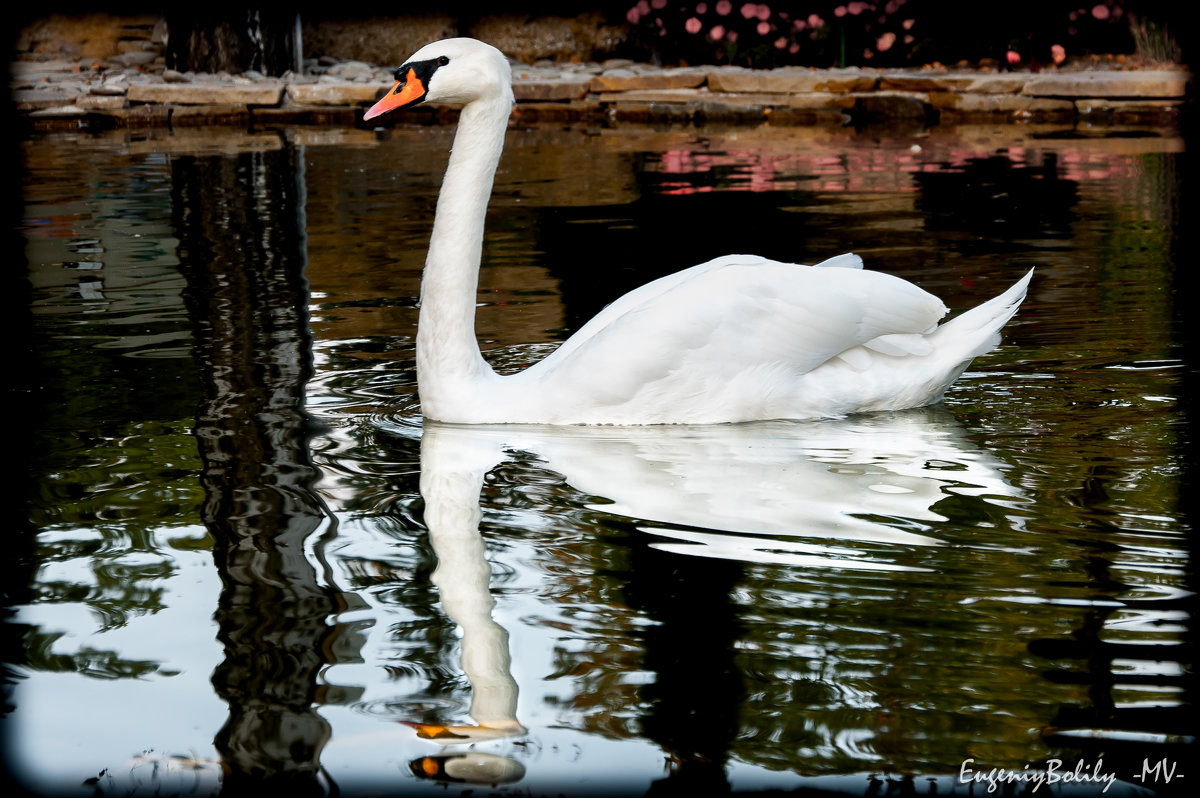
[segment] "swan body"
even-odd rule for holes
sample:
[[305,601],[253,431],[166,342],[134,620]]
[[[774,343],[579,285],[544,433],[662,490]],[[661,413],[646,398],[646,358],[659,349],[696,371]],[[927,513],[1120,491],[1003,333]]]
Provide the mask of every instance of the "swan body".
[[365,114],[365,120],[424,101],[462,103],[459,124],[439,199],[422,283],[417,338],[418,389],[424,417],[450,423],[619,424],[715,423],[842,416],[850,413],[904,409],[935,403],[972,360],[999,343],[999,332],[1023,301],[1032,271],[999,296],[939,326],[948,309],[936,297],[898,277],[863,269],[858,255],[841,255],[814,266],[778,262],[751,255],[729,255],[655,280],[614,301],[542,361],[515,375],[497,375],[481,356],[473,327],[485,214],[513,101],[509,62],[497,49],[472,39],[440,40],[422,48],[397,70],[397,84]]

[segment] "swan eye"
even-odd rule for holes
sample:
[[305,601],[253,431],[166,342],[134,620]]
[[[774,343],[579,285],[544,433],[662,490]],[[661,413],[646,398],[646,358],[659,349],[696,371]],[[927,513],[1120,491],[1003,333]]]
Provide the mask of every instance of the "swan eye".
[[449,58],[445,56],[441,56],[436,60],[437,66],[444,66],[451,62]]

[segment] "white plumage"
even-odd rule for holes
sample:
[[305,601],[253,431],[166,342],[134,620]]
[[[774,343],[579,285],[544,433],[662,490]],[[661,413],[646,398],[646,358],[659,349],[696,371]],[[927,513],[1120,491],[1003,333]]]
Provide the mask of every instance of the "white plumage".
[[486,209],[512,104],[511,75],[507,59],[493,47],[471,39],[448,39],[425,46],[398,70],[396,87],[367,113],[366,119],[425,100],[464,104],[440,196],[423,279],[417,341],[418,388],[424,417],[446,422],[474,423],[622,424],[709,423],[839,416],[857,412],[901,409],[935,403],[974,358],[999,343],[999,331],[1023,301],[1032,271],[1001,295],[938,327],[947,310],[939,299],[901,278],[862,269],[859,257],[845,254],[815,266],[782,263],[755,256],[732,254],[656,280],[611,303],[544,360],[515,375],[498,376],[482,358],[474,332],[474,313]]

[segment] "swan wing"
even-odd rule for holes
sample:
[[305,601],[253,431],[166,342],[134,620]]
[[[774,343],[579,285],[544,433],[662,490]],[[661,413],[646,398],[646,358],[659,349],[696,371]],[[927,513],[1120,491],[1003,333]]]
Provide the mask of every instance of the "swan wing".
[[[645,307],[668,292],[685,283],[695,284],[704,280],[707,275],[730,267],[777,263],[766,258],[752,255],[727,255],[687,269],[669,274],[641,286],[625,294],[604,308],[558,348],[551,357],[564,358],[602,330],[606,329],[616,320],[632,310]],[[815,266],[862,269],[862,260],[858,255],[847,253],[820,262]]]
[[759,395],[764,385],[785,393],[796,379],[842,353],[885,336],[877,345],[891,349],[920,348],[906,337],[930,332],[947,310],[939,300],[911,283],[887,274],[863,270],[856,255],[815,266],[788,264],[751,256],[727,256],[645,285],[609,306],[547,358],[524,372],[554,405],[586,404],[601,409],[628,406],[673,406],[729,389],[730,383],[755,381]]

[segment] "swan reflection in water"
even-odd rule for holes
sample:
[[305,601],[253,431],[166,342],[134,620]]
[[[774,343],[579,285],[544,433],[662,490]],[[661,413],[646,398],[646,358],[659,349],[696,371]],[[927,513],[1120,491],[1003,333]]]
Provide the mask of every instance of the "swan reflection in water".
[[[1005,481],[1003,463],[968,441],[948,409],[934,407],[834,420],[691,426],[643,427],[458,426],[425,421],[421,433],[421,491],[430,541],[439,562],[433,577],[446,614],[461,627],[462,668],[472,686],[471,725],[447,726],[410,723],[419,736],[447,747],[443,755],[420,758],[410,765],[417,775],[442,780],[493,783],[520,780],[525,770],[516,760],[474,751],[459,751],[452,747],[525,734],[527,730],[516,717],[518,687],[512,676],[507,632],[492,618],[491,572],[480,531],[482,487],[487,473],[516,451],[532,454],[575,489],[607,503],[590,505],[604,512],[636,519],[660,549],[695,555],[816,568],[882,571],[923,571],[917,552],[949,543],[938,535],[938,503],[954,494],[1013,508],[1025,501],[1021,491]],[[415,427],[407,423],[383,422],[395,432],[412,436]],[[1021,528],[1020,513],[1009,514],[1011,528]]]

